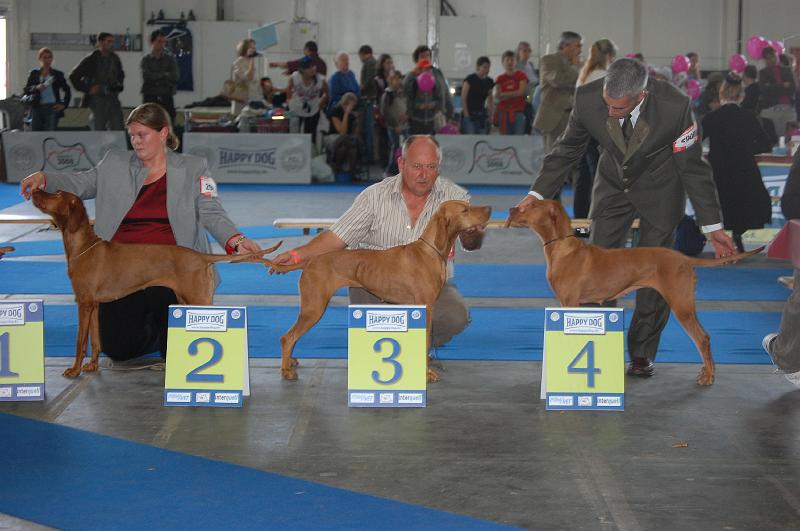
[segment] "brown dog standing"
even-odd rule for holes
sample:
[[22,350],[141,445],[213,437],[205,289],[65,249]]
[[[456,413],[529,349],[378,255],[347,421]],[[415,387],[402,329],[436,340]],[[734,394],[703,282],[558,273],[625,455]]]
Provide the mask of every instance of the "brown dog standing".
[[[295,380],[297,360],[292,357],[294,347],[299,338],[318,322],[324,313],[330,299],[337,290],[343,287],[361,287],[389,303],[426,305],[428,331],[431,323],[433,307],[447,278],[447,257],[458,235],[471,228],[488,224],[492,208],[485,206],[470,206],[468,202],[452,200],[442,203],[430,220],[418,241],[384,250],[343,250],[326,253],[294,265],[278,265],[266,260],[261,260],[279,272],[286,272],[298,269],[304,270],[299,281],[300,311],[297,321],[281,339],[282,360],[281,373],[284,379]],[[429,382],[437,381],[440,377],[429,367],[426,375]]]
[[715,367],[711,353],[709,336],[698,321],[695,306],[695,289],[696,277],[693,268],[726,264],[760,252],[763,248],[725,258],[713,259],[691,258],[671,249],[655,247],[643,247],[627,249],[605,249],[585,243],[575,237],[568,216],[559,202],[550,200],[535,201],[522,213],[515,207],[510,209],[506,226],[532,228],[543,241],[547,267],[547,279],[563,307],[575,307],[587,303],[600,303],[618,298],[639,288],[653,288],[663,296],[675,316],[696,345],[704,364],[696,378],[699,385],[711,385],[714,380]]
[[[213,263],[251,261],[278,248],[280,243],[259,253],[247,255],[214,255],[200,253],[186,247],[162,245],[134,244],[121,244],[100,239],[91,227],[83,202],[74,194],[60,191],[53,194],[36,189],[32,194],[33,204],[43,212],[50,215],[62,232],[68,272],[78,307],[78,330],[75,362],[63,372],[66,377],[76,377],[83,371],[97,371],[98,357],[101,350],[97,308],[99,302],[109,302],[150,286],[162,286],[173,289],[180,304],[197,305],[212,305],[214,285]],[[92,352],[91,361],[82,367],[90,331]]]

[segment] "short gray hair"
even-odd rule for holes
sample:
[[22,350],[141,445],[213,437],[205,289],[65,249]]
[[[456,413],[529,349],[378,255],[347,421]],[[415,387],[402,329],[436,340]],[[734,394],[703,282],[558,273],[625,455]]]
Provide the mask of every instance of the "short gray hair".
[[617,99],[638,96],[646,87],[648,79],[647,67],[639,61],[628,58],[622,58],[613,62],[608,68],[608,72],[604,79],[604,88],[606,93],[610,98]]
[[417,134],[408,136],[404,142],[401,149],[401,155],[404,160],[407,158],[407,154],[412,144],[417,141],[424,139],[428,140],[434,144],[436,150],[438,163],[441,164],[442,160],[442,153],[441,148],[438,142],[434,136],[421,134]]
[[561,35],[559,45],[559,50],[575,42],[582,42],[582,37],[579,33],[570,31],[564,31]]

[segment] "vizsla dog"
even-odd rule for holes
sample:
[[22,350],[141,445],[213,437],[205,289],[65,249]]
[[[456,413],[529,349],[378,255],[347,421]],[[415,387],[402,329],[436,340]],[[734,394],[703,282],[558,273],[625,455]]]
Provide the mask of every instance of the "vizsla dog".
[[[211,305],[214,288],[214,276],[211,264],[219,262],[237,262],[250,261],[279,247],[281,243],[257,253],[246,255],[216,255],[200,253],[186,247],[142,244],[123,244],[102,240],[94,232],[81,199],[74,194],[60,191],[54,194],[37,190],[32,193],[33,204],[43,212],[50,215],[62,232],[69,276],[74,291],[79,313],[76,353],[74,364],[63,372],[65,377],[75,378],[83,371],[90,372],[98,370],[98,357],[101,350],[98,321],[98,303],[114,301],[133,292],[152,286],[164,286],[173,290],[181,304],[196,305]],[[81,367],[86,352],[87,340],[91,331],[92,360]]]
[[726,264],[760,252],[763,248],[719,259],[703,259],[691,258],[671,249],[654,247],[645,247],[626,249],[605,249],[585,243],[574,237],[569,218],[559,202],[549,200],[535,201],[524,213],[515,207],[510,209],[506,226],[531,228],[543,240],[547,267],[547,279],[563,307],[576,307],[583,303],[598,303],[616,299],[639,288],[653,288],[663,296],[675,316],[696,345],[704,364],[696,378],[699,385],[711,385],[714,379],[715,368],[711,353],[709,336],[698,321],[695,308],[695,289],[696,277],[693,268]]
[[[389,303],[426,305],[428,331],[431,323],[433,306],[447,279],[447,257],[458,235],[466,230],[487,224],[491,213],[491,206],[470,206],[468,202],[451,200],[443,203],[433,215],[420,238],[414,242],[384,250],[345,250],[329,252],[293,265],[277,265],[265,259],[261,260],[279,272],[303,269],[299,282],[300,311],[297,321],[281,339],[282,356],[281,373],[284,379],[295,381],[297,360],[291,356],[298,339],[320,320],[333,293],[344,286],[361,287]],[[429,382],[438,381],[439,375],[428,366],[427,377]]]

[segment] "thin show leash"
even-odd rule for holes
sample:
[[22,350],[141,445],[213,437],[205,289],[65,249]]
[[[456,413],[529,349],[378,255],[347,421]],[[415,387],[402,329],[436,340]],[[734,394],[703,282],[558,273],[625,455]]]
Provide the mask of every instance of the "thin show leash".
[[96,240],[85,249],[75,256],[74,259],[78,258],[87,252],[100,242],[103,241],[101,238],[97,238]]
[[559,240],[561,240],[572,237],[577,237],[573,234],[570,234],[570,235],[558,237],[550,240],[544,243],[543,247],[555,242]]
[[447,258],[440,253],[438,249],[422,237],[419,238],[419,239],[433,249],[440,258],[442,259],[445,264],[447,264]]

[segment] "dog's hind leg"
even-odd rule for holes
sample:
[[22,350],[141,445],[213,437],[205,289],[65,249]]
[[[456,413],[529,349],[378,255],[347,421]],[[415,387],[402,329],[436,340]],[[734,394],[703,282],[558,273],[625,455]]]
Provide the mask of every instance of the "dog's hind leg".
[[430,367],[430,353],[432,345],[432,335],[431,337],[432,330],[433,304],[426,304],[427,327],[426,342],[426,378],[428,383],[434,383],[440,381],[440,376],[435,370]]
[[76,351],[74,364],[63,372],[64,377],[74,378],[80,375],[81,371],[81,365],[85,356],[89,331],[91,324],[92,312],[95,302],[84,303],[78,302],[78,330],[76,342]]
[[101,351],[101,346],[99,330],[99,315],[98,304],[95,303],[92,310],[89,331],[89,337],[91,344],[92,355],[90,361],[83,365],[82,370],[84,372],[94,372],[98,370],[99,364],[99,355]]
[[331,279],[327,280],[327,284],[316,283],[316,286],[326,289],[323,293],[314,289],[314,283],[308,280],[305,271],[299,281],[300,301],[300,312],[296,321],[293,325],[281,338],[281,375],[284,380],[297,380],[297,372],[295,368],[298,364],[297,360],[293,357],[293,350],[298,340],[303,335],[318,322],[324,313],[331,297],[340,286],[332,284]]
[[705,386],[713,384],[715,376],[715,366],[712,356],[709,335],[700,323],[697,317],[695,305],[695,278],[693,270],[687,282],[679,282],[680,289],[659,290],[669,305],[676,318],[694,343],[703,361],[703,366],[700,370],[697,379],[697,384]]

